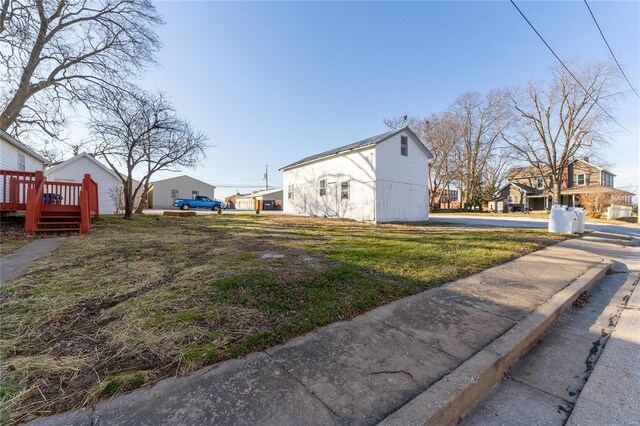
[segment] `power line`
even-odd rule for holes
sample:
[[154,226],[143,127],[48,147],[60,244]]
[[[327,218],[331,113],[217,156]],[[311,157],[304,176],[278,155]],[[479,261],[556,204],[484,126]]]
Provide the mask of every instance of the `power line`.
[[514,0],[510,0],[511,4],[515,7],[520,14],[533,30],[564,68],[585,92],[594,103],[615,123],[621,128],[633,135],[636,136],[635,134],[627,129],[623,126],[612,116],[595,100],[591,94],[582,84],[569,69],[541,35],[529,20],[515,3]]
[[627,82],[633,91],[636,95],[636,96],[640,98],[640,96],[636,90],[623,70],[612,49],[609,44],[600,27],[589,5],[586,0],[583,0],[592,17],[594,22],[600,33],[608,49],[621,72]]

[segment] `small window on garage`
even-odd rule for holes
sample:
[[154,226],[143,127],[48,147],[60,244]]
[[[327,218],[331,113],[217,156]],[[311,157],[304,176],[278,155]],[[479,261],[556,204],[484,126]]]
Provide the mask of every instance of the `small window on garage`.
[[346,182],[341,182],[341,198],[342,200],[349,199],[349,194],[350,182],[348,181],[344,181]]
[[293,200],[294,198],[294,188],[293,184],[289,184],[291,185],[288,185],[288,198],[289,200]]
[[171,192],[171,197],[172,199],[176,199],[179,198],[179,190],[175,189],[172,189]]
[[192,193],[192,198],[194,198],[194,197],[199,195],[199,191],[195,190],[193,190]]
[[401,155],[406,156],[408,156],[408,138],[405,136],[401,136]]
[[26,164],[25,155],[19,152],[17,154],[17,170],[20,171],[25,171],[26,169]]
[[321,196],[325,196],[326,194],[326,179],[320,179],[319,184],[319,195]]

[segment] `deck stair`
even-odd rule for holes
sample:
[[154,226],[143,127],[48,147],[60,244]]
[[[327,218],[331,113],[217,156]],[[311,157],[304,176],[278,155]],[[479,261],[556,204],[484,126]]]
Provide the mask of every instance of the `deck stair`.
[[72,232],[85,233],[89,231],[92,218],[99,219],[98,192],[98,186],[92,179],[90,174],[85,174],[81,183],[69,182],[47,181],[42,171],[28,172],[0,170],[0,211],[25,211],[25,232],[30,233]]

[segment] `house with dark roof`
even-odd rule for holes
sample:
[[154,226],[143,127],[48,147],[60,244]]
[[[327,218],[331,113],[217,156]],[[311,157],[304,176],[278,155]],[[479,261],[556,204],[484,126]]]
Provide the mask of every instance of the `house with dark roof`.
[[433,155],[408,126],[315,154],[294,162],[280,169],[283,173],[283,211],[288,214],[343,218],[372,222],[421,221],[429,220],[429,193],[428,184],[429,162],[433,159]]
[[[507,173],[507,184],[498,190],[489,201],[489,210],[496,212],[521,211],[544,211],[549,210],[552,204],[553,194],[548,188],[553,188],[553,182],[549,173],[543,168],[541,172],[538,168],[529,166],[513,168]],[[614,180],[615,174],[590,162],[588,157],[571,161],[563,174],[561,195],[562,199],[562,204],[571,207],[582,207],[581,197],[592,195],[602,196],[603,200],[615,200],[621,203],[631,202],[632,193],[614,187]]]

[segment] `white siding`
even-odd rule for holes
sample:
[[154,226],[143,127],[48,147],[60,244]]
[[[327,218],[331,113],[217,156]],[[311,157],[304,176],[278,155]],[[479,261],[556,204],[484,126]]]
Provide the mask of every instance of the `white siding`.
[[18,152],[22,153],[25,157],[25,171],[29,172],[42,171],[44,170],[44,164],[40,161],[29,154],[19,149],[5,140],[0,138],[0,169],[16,171],[18,170],[18,163],[17,159]]
[[207,196],[213,199],[215,195],[215,187],[211,185],[188,176],[180,176],[173,178],[167,179],[153,183],[152,207],[155,209],[165,209],[172,208],[173,205],[172,190],[178,190],[178,198],[192,198],[192,191],[198,191],[198,195]]
[[44,171],[47,181],[56,182],[70,182],[81,183],[85,173],[89,173],[98,186],[98,190],[99,214],[116,214],[117,205],[117,201],[111,194],[117,194],[121,183],[118,178],[86,157],[81,157],[66,164],[61,164],[53,170]]
[[238,197],[236,200],[236,209],[239,210],[254,210],[255,208],[255,199],[252,197]]
[[380,143],[376,146],[376,175],[377,179],[376,210],[376,218],[377,222],[402,221],[423,221],[428,220],[429,193],[428,188],[428,163],[429,159],[426,154],[408,134],[408,156],[401,155],[401,133],[387,140]]
[[[292,214],[346,218],[364,221],[375,221],[375,150],[373,146],[363,149],[320,160],[284,171],[283,176],[283,209],[285,214]],[[340,184],[349,180],[350,190],[349,199],[344,200],[340,199]],[[327,192],[325,196],[319,196],[319,182],[322,178],[327,180]],[[294,184],[294,196],[293,200],[288,199],[288,188],[289,184]]]

